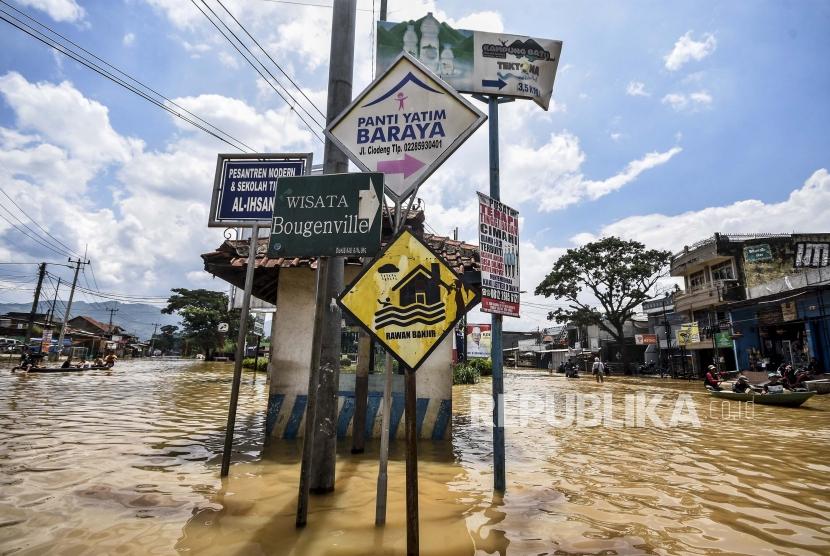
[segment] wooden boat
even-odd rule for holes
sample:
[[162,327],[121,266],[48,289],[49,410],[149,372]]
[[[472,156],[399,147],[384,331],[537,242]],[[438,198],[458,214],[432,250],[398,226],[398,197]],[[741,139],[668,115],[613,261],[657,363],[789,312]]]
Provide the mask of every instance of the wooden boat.
[[[32,367],[27,371],[30,373],[47,373],[70,372],[76,372],[94,370],[104,370],[109,369],[112,367],[100,366],[95,366],[91,367],[83,368],[70,367],[66,368],[58,367],[51,368],[47,367]],[[11,372],[27,372],[21,367],[14,367]]]
[[709,391],[716,398],[734,401],[745,402],[750,402],[763,405],[772,405],[788,407],[797,407],[801,405],[815,394],[815,392],[789,392],[773,394],[755,393],[750,392],[746,393],[737,393],[729,391]]

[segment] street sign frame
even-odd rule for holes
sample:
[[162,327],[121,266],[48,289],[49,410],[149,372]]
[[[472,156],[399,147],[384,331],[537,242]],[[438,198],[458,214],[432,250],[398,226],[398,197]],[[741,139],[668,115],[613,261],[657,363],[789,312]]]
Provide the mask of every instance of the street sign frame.
[[[404,228],[395,235],[369,265],[365,266],[336,299],[340,308],[373,338],[383,346],[389,354],[396,359],[403,368],[411,369],[413,373],[422,365],[446,338],[449,334],[454,333],[455,328],[463,315],[467,313],[481,301],[481,292],[476,288],[465,283],[462,276],[457,274],[444,258],[421,238],[408,229]],[[414,238],[432,255],[442,264],[468,289],[474,294],[461,315],[457,314],[455,320],[449,324],[441,335],[420,358],[416,365],[412,366],[399,355],[392,346],[388,344],[383,336],[375,331],[371,326],[366,324],[354,313],[348,307],[343,300],[366,274],[373,270],[375,264],[400,238],[407,234]]]
[[[326,136],[362,170],[368,172],[374,172],[381,171],[376,168],[372,168],[362,161],[358,154],[353,152],[335,133],[339,125],[346,121],[355,109],[359,108],[367,97],[376,92],[375,88],[392,72],[396,70],[400,64],[408,63],[434,83],[450,96],[475,115],[474,121],[462,132],[455,137],[444,151],[433,160],[424,164],[426,169],[422,172],[418,170],[412,173],[420,173],[417,177],[405,185],[402,191],[394,191],[387,184],[385,193],[397,202],[405,200],[425,181],[487,120],[487,116],[457,91],[416,59],[406,52],[402,52],[382,74],[378,76],[356,97],[348,107],[329,123],[324,132]],[[405,160],[408,152],[403,150]]]
[[[383,215],[384,175],[377,172],[357,172],[336,174],[296,176],[279,180],[275,192],[272,222],[269,227],[268,256],[294,258],[298,257],[345,256],[372,257],[380,251],[383,225]],[[361,204],[361,192],[366,191],[363,186],[367,186],[375,203],[371,223],[365,232],[360,232],[361,222],[360,214]],[[301,229],[301,234],[287,232],[279,235],[288,245],[277,243],[280,249],[274,250],[276,218],[283,218],[283,229],[290,225],[292,230]],[[346,201],[346,194],[357,203],[350,214],[344,214],[338,204]],[[281,201],[286,195],[295,199],[293,208]],[[332,204],[335,200],[328,197],[339,197],[337,206],[316,206],[327,201]],[[311,229],[306,230],[304,224],[312,222],[314,231],[320,227],[321,232],[315,232]],[[327,222],[331,222],[330,233],[324,234]],[[341,221],[341,232],[334,225],[335,221]],[[344,243],[347,238],[353,243],[348,245]]]
[[[271,219],[260,220],[256,219],[220,219],[218,215],[224,190],[224,170],[227,162],[240,161],[257,162],[255,161],[267,162],[271,161],[278,162],[303,162],[304,165],[302,175],[310,175],[312,165],[313,153],[256,153],[252,154],[228,153],[221,153],[217,155],[217,163],[212,191],[208,227],[220,227],[225,228],[236,227],[247,228],[256,224],[260,227],[270,227]],[[265,197],[274,198],[270,194]]]

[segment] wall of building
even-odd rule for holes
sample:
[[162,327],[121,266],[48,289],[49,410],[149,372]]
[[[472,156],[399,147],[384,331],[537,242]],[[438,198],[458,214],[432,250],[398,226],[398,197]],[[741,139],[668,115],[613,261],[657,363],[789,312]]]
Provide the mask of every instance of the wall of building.
[[[276,311],[272,328],[272,352],[269,367],[270,388],[266,420],[267,437],[291,439],[300,437],[304,434],[309,369],[312,345],[314,302],[314,270],[306,268],[280,269]],[[416,372],[417,392],[417,424],[420,438],[439,440],[449,440],[451,429],[452,385],[451,365],[453,338],[449,334]],[[342,437],[351,436],[355,411],[354,374],[341,374],[338,395],[337,436]],[[381,436],[383,375],[370,375],[366,425],[367,435],[373,439]],[[403,439],[404,421],[403,375],[393,377],[393,402],[390,417],[390,437]],[[345,282],[349,284],[359,271],[358,267],[346,266]]]

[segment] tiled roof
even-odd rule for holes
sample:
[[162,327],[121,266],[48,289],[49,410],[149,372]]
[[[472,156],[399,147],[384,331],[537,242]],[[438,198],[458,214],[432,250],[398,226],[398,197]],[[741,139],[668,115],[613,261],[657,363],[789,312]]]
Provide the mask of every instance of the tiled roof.
[[[419,211],[411,211],[406,223],[415,233],[419,233],[430,247],[441,255],[453,270],[460,274],[467,272],[480,270],[478,246],[449,238],[432,234],[423,234],[423,213]],[[272,258],[267,256],[268,238],[259,238],[255,266],[254,285],[253,292],[255,296],[266,301],[275,299],[279,268],[317,268],[317,258],[312,257],[292,258],[278,257]],[[244,284],[244,269],[247,265],[247,255],[249,240],[227,240],[214,251],[201,255],[206,271],[241,288]],[[384,213],[385,221],[382,244],[385,246],[392,236],[386,213]],[[359,266],[364,263],[361,257],[351,256],[344,259],[347,265]]]

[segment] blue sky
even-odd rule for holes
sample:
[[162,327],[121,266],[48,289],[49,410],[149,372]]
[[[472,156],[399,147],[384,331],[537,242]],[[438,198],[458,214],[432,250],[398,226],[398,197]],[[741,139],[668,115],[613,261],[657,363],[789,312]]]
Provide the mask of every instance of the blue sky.
[[[828,150],[830,71],[830,2],[450,2],[389,0],[389,21],[419,18],[429,11],[456,27],[558,39],[565,42],[549,113],[526,100],[501,107],[502,199],[522,213],[522,288],[532,291],[563,249],[611,233],[641,240],[650,246],[675,250],[714,232],[828,231],[830,190]],[[203,272],[199,255],[221,243],[221,231],[205,228],[215,155],[229,148],[0,21],[0,186],[33,218],[77,252],[89,248],[100,290],[132,295],[165,295],[171,287],[222,287]],[[191,4],[182,0],[7,0],[15,6],[260,150],[313,152],[322,161],[322,146]],[[225,3],[320,108],[325,106],[330,9],[259,0]],[[487,191],[487,139],[484,125],[421,189],[430,229],[447,236],[458,225],[461,238],[475,242],[475,190]],[[372,71],[372,2],[361,0],[357,17],[355,95],[369,82]],[[0,260],[59,260],[56,254],[31,243],[0,218]],[[506,319],[507,329],[543,327],[546,300],[527,296],[523,319]],[[32,294],[8,281],[0,292],[1,301],[25,299]]]

